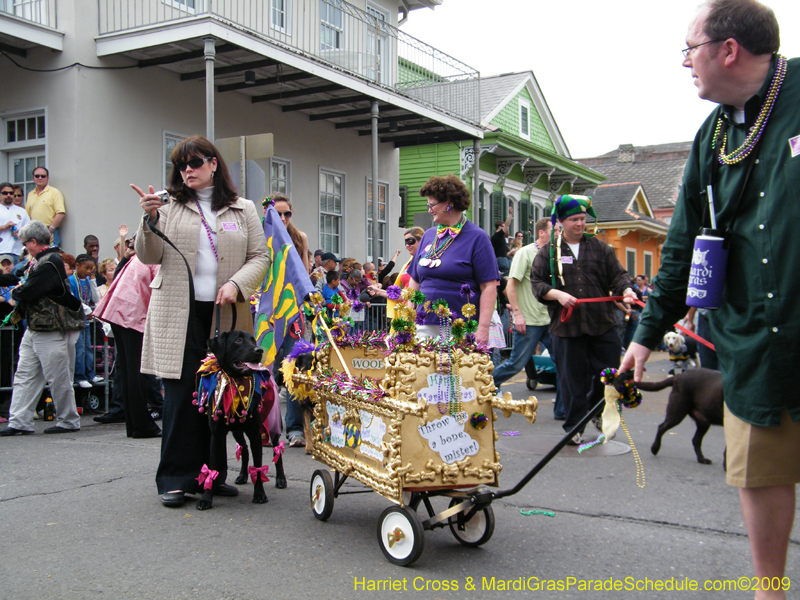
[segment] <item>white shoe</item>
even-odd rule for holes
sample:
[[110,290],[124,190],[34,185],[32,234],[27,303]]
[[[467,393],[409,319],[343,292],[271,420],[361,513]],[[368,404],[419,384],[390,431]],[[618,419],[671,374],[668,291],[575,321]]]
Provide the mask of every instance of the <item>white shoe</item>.
[[35,411],[34,414],[33,419],[36,420],[41,420],[43,419],[43,415],[42,411]]
[[581,445],[583,440],[582,438],[582,434],[579,432],[574,435],[567,443],[567,445],[572,446],[579,446]]
[[105,381],[103,377],[98,375],[97,375],[93,378],[92,382],[96,384],[99,383],[101,383]]
[[81,380],[77,382],[78,386],[85,389],[88,389],[92,387],[92,383],[86,380]]

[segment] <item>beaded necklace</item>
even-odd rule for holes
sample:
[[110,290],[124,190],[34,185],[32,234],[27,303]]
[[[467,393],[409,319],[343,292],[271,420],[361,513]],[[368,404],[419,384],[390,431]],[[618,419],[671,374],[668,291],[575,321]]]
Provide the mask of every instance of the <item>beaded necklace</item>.
[[[767,124],[785,76],[787,65],[786,56],[778,55],[776,69],[766,97],[760,111],[757,119],[742,145],[729,154],[725,153],[727,141],[727,131],[724,135],[718,158],[720,164],[733,165],[743,160],[750,154],[757,144]],[[712,149],[714,149],[722,124],[721,115],[717,121],[712,142]]]
[[90,295],[88,279],[81,279],[76,276],[76,281],[78,285],[79,298],[83,303],[88,304]]
[[198,209],[201,219],[201,221],[206,230],[211,247],[217,263],[219,260],[216,248],[212,238],[212,231],[208,223],[205,218],[203,211],[199,202],[196,198],[196,205]]
[[428,246],[425,256],[419,260],[419,266],[434,268],[441,265],[441,257],[457,237],[466,221],[466,217],[463,214],[457,224],[452,227],[441,225],[437,226],[437,231],[436,236],[430,246]]

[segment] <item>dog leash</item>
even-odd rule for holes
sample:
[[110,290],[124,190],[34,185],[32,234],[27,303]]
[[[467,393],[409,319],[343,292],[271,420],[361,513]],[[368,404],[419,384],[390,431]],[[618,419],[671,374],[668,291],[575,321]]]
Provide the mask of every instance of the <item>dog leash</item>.
[[[611,296],[607,297],[577,299],[574,306],[563,307],[560,319],[562,323],[568,321],[572,314],[574,307],[582,303],[590,303],[614,301],[620,301],[624,300],[624,296]],[[673,326],[680,331],[711,349],[712,351],[716,351],[714,345],[697,334],[676,322]],[[641,307],[645,307],[645,303],[637,299],[633,302]]]
[[[186,258],[183,254],[172,242],[168,237],[155,226],[155,222],[151,219],[149,215],[145,215],[145,222],[150,230],[176,251],[183,261],[187,269],[189,285],[189,323],[193,322],[195,314],[195,296],[192,271]],[[221,304],[216,304],[215,328],[214,337],[218,337],[220,332]],[[235,328],[237,317],[235,302],[231,303],[232,317],[232,322],[231,331]],[[206,343],[196,339],[196,331],[192,328],[195,339],[195,344],[200,348],[206,348]]]

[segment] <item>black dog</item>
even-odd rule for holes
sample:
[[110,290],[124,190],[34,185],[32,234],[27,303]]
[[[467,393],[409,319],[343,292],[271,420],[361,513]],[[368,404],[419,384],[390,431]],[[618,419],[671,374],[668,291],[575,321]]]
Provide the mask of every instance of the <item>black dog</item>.
[[719,371],[700,368],[696,368],[668,378],[660,382],[641,382],[636,385],[640,391],[658,391],[672,386],[668,401],[665,420],[658,427],[655,440],[650,451],[656,456],[660,449],[662,436],[670,429],[678,425],[688,415],[696,422],[697,429],[692,441],[698,462],[702,464],[712,464],[711,460],[704,457],[701,447],[703,437],[712,425],[723,425],[724,402],[722,378]]
[[[243,331],[230,331],[208,341],[208,348],[217,361],[207,360],[198,372],[201,378],[208,377],[206,394],[201,382],[198,401],[202,409],[207,410],[211,432],[210,464],[209,470],[219,472],[210,488],[205,490],[197,505],[198,510],[211,509],[214,492],[225,480],[227,475],[227,460],[226,437],[229,430],[241,447],[242,465],[236,484],[245,484],[249,473],[254,481],[253,503],[268,503],[262,479],[266,481],[266,475],[262,469],[263,454],[261,433],[262,425],[277,399],[261,383],[269,380],[269,374],[260,363],[264,351],[257,345],[253,336]],[[287,486],[281,457],[279,453],[276,464],[276,487],[280,489]],[[250,474],[247,438],[250,442],[254,471]],[[277,445],[279,434],[273,434],[272,439],[273,446]],[[224,386],[222,392],[218,393],[219,385]]]

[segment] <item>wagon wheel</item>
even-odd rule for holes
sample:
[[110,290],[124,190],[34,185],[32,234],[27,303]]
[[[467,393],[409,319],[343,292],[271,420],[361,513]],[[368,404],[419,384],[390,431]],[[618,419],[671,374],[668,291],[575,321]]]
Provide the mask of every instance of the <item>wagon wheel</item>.
[[383,511],[378,521],[377,532],[380,546],[386,559],[391,563],[402,566],[407,566],[415,562],[420,556],[424,547],[424,539],[423,528],[418,516],[415,512],[406,507],[392,506]]
[[101,402],[100,398],[92,391],[89,391],[83,402],[84,406],[94,411],[98,410],[100,408]]
[[[465,521],[466,513],[461,512],[453,516],[449,517],[449,526],[454,536],[461,544],[471,547],[477,547],[489,541],[493,534],[495,526],[495,519],[491,505],[476,512],[469,520]],[[455,498],[450,502],[450,507],[463,502],[463,499]]]
[[315,517],[319,520],[324,521],[328,519],[332,513],[334,501],[334,492],[332,479],[330,473],[326,470],[315,470],[312,476],[310,487],[310,491],[311,507]]
[[534,379],[528,378],[526,380],[526,385],[529,390],[533,391],[537,389],[538,383],[538,379]]

